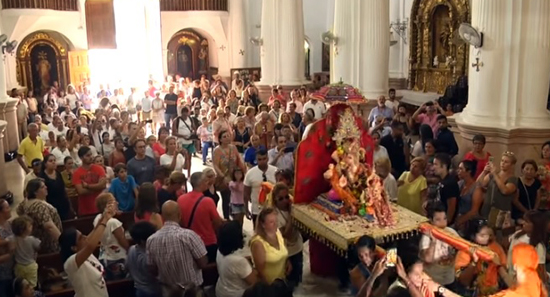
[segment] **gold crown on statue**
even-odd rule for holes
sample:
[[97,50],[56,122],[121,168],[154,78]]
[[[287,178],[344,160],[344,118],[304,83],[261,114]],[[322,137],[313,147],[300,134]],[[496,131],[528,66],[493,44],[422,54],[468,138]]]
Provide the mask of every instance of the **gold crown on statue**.
[[342,144],[345,139],[355,139],[360,138],[361,132],[359,128],[356,123],[355,118],[351,109],[347,108],[341,116],[340,119],[338,128],[334,134],[333,138],[338,144]]

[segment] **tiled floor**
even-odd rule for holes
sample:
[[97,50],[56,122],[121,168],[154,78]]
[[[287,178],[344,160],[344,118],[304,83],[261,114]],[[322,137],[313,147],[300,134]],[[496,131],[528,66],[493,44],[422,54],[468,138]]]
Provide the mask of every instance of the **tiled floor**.
[[[337,280],[335,279],[320,278],[310,273],[309,264],[309,249],[307,243],[304,247],[304,267],[303,282],[296,290],[294,296],[297,297],[326,297],[349,296],[348,294],[339,292],[337,288]],[[23,199],[23,187],[24,173],[17,162],[18,161],[13,161],[6,164],[6,180],[9,190],[13,192],[15,196],[15,202],[12,209],[14,216],[16,207]],[[204,167],[200,158],[193,158],[192,163],[192,172],[201,171]],[[248,239],[253,233],[253,227],[251,221],[245,220],[243,228]],[[247,246],[241,252],[244,254],[251,254]],[[221,203],[218,208],[219,213],[222,214]]]

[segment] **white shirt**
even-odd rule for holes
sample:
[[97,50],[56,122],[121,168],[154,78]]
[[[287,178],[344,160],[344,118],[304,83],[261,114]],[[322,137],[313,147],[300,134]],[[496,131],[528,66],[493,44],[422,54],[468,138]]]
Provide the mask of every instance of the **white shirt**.
[[58,146],[51,151],[51,154],[55,156],[56,160],[56,164],[57,166],[61,166],[64,165],[64,159],[67,157],[71,157],[71,153],[68,148],[64,148],[66,149],[62,151]]
[[64,271],[67,273],[68,279],[72,286],[75,292],[75,297],[109,297],[105,281],[103,277],[103,273],[104,269],[102,265],[94,255],[90,255],[86,261],[79,267],[77,267],[76,260],[76,252],[66,260],[64,264]]
[[421,140],[417,140],[413,146],[411,153],[412,156],[415,157],[421,157],[425,155],[424,150],[423,152],[422,144]]
[[[164,154],[160,157],[159,163],[160,161],[160,165],[164,166],[168,166],[172,164],[173,157],[172,155]],[[175,167],[174,170],[175,171],[181,172],[183,168],[184,162],[185,162],[184,159],[183,155],[178,153],[178,154]]]
[[397,110],[397,108],[399,104],[399,101],[398,100],[394,100],[393,102],[389,100],[386,100],[385,103],[386,107],[390,108],[390,109],[394,110],[394,114]]
[[[455,251],[453,247],[442,241],[436,240],[433,263],[429,264],[425,264],[424,271],[436,282],[442,285],[447,285],[453,283],[455,279],[455,275],[454,260],[448,261],[444,263],[440,263],[441,259],[454,255]],[[427,235],[423,235],[420,241],[420,251],[427,249],[430,245],[431,240]],[[444,230],[454,235],[458,236],[458,233],[453,229],[447,226]]]
[[389,156],[387,150],[384,146],[379,145],[377,150],[376,147],[373,154],[373,159],[374,163],[375,163],[382,158],[388,158],[389,160]]
[[[285,239],[285,244],[287,248],[288,252],[288,256],[292,256],[302,252],[303,248],[303,239],[300,232],[294,229],[294,233],[292,239],[292,240]],[[277,215],[278,213],[278,227],[279,229],[283,228],[286,224],[291,224],[291,214],[287,211],[278,210]]]
[[302,140],[305,140],[306,139],[309,132],[313,124],[314,123],[311,123],[307,124],[305,128],[302,136]]
[[[190,137],[192,133],[192,122],[189,116],[185,121],[180,118],[178,118],[178,134],[182,135],[186,137]],[[193,141],[179,137],[178,137],[178,143],[186,145],[193,143]]]
[[310,99],[309,101],[304,104],[303,108],[304,114],[310,107],[315,113],[315,120],[321,119],[326,112],[326,107],[324,103],[322,102],[317,101],[314,105]]
[[252,268],[247,259],[234,253],[226,256],[222,255],[218,250],[216,260],[219,276],[216,286],[215,291],[217,297],[229,297],[242,296],[244,292],[249,286],[244,279],[252,273]]
[[152,109],[152,101],[150,97],[147,96],[141,99],[142,112],[150,112]]
[[58,131],[60,130],[56,127],[52,127],[54,126],[50,124],[48,126],[49,131],[52,131],[54,134],[56,138],[60,135],[65,136],[68,131],[68,127],[66,127],[64,126],[62,131]]
[[[246,172],[244,180],[244,185],[251,188],[251,213],[255,215],[259,214],[261,210],[261,206],[259,203],[259,196],[261,185],[264,181],[263,176],[264,172],[257,167],[259,166],[255,166]],[[269,164],[265,173],[266,181],[275,184],[276,180],[275,174],[278,168]]]
[[[515,276],[515,272],[512,260],[512,252],[514,247],[519,243],[524,243],[529,244],[530,238],[527,234],[525,234],[516,239],[516,234],[522,231],[520,230],[515,233],[509,237],[510,243],[509,249],[507,255],[507,265],[509,273],[513,278]],[[536,249],[539,261],[537,262],[540,264],[545,265],[546,259],[546,249],[543,244],[539,243],[535,248]]]
[[65,100],[68,100],[71,111],[72,110],[76,109],[76,103],[78,100],[78,98],[76,94],[68,94],[65,96]]
[[398,189],[397,182],[394,176],[390,173],[384,180],[383,182],[384,188],[390,200],[391,201],[396,202],[397,200],[397,195]]
[[[118,241],[115,237],[113,233],[118,228],[122,227],[122,223],[116,218],[112,218],[107,222],[101,241],[99,259],[104,260],[117,260],[126,259],[127,251],[120,245]],[[98,214],[95,218],[93,224],[95,228],[101,217],[101,214]]]

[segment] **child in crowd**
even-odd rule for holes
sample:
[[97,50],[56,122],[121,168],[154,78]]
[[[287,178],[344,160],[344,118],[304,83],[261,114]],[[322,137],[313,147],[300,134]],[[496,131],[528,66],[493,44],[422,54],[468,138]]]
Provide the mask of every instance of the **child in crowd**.
[[15,279],[13,283],[13,287],[14,291],[13,292],[15,297],[41,297],[45,296],[44,294],[38,291],[35,291],[33,287],[28,280],[19,277]]
[[[455,280],[455,249],[446,243],[436,239],[431,234],[423,235],[420,241],[420,255],[425,264],[424,270],[434,281],[447,288],[453,291]],[[455,230],[447,226],[447,217],[445,207],[439,202],[435,202],[427,206],[428,217],[432,225],[454,235],[459,236]]]
[[231,196],[230,200],[231,206],[231,212],[233,219],[238,221],[242,228],[245,213],[244,204],[244,186],[243,182],[244,176],[243,172],[239,169],[235,169],[233,173],[232,180],[229,184],[229,188],[231,191]]
[[158,165],[157,165],[154,170],[155,174],[155,180],[153,183],[154,186],[157,191],[163,187],[167,182],[169,178],[171,172],[170,171],[166,166]]
[[[115,218],[111,218],[106,224],[105,229],[100,241],[101,243],[100,248],[99,259],[102,263],[105,269],[105,281],[121,279],[126,277],[125,261],[127,256],[127,251],[129,248],[129,243],[125,236],[125,232],[121,222]],[[101,220],[102,215],[109,204],[116,203],[114,196],[109,193],[101,193],[96,199],[96,206],[99,213],[95,218],[93,223],[94,229]]]
[[14,234],[13,240],[15,244],[15,265],[14,272],[16,277],[26,279],[32,288],[37,287],[38,277],[38,265],[36,261],[37,253],[40,248],[41,241],[35,237],[31,236],[33,228],[33,222],[31,218],[25,215],[22,215],[13,220],[12,225],[12,230]]
[[136,244],[130,247],[126,261],[126,267],[131,277],[134,281],[134,285],[136,293],[135,295],[144,297],[151,296],[161,296],[161,289],[155,277],[149,273],[149,268],[147,262],[148,257],[146,253],[146,245],[147,239],[157,231],[156,227],[149,222],[143,221],[141,222],[137,222],[130,230],[130,234],[133,240]]
[[201,119],[202,124],[198,127],[197,131],[197,135],[199,135],[202,145],[202,155],[203,165],[206,165],[208,152],[208,149],[211,148],[212,152],[212,156],[213,154],[214,147],[213,142],[213,135],[212,124],[208,121],[207,117],[203,116]]
[[112,182],[109,191],[115,198],[118,203],[120,211],[133,211],[135,204],[135,199],[138,194],[138,186],[133,176],[127,174],[127,168],[125,164],[120,163],[115,166],[114,171],[116,178]]

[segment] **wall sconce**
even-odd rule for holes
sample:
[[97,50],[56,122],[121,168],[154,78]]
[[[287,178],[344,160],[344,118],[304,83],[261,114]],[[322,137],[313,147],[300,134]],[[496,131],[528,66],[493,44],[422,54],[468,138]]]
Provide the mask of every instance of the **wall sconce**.
[[407,18],[401,22],[399,18],[398,20],[390,23],[390,29],[392,30],[399,35],[405,44],[407,44],[407,33],[409,18]]

